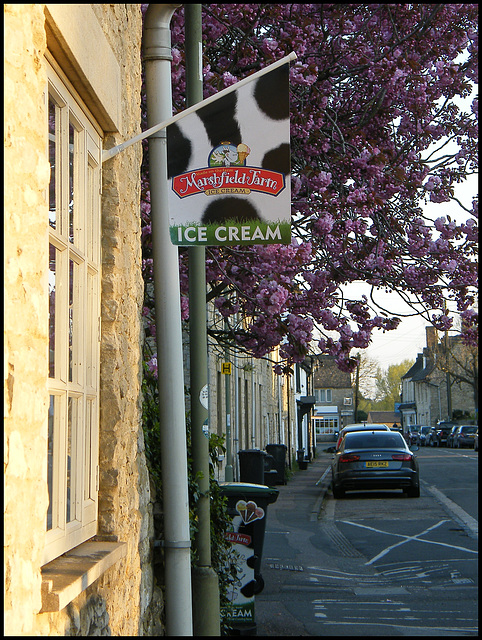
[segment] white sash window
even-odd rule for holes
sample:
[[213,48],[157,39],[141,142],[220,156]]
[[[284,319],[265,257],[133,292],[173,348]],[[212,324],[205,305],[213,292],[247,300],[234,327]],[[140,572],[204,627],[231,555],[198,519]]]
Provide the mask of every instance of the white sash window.
[[97,528],[100,304],[101,259],[100,254],[100,202],[101,138],[85,109],[57,73],[48,64],[48,91],[45,96],[46,124],[48,128],[48,154],[51,170],[48,199],[49,205],[49,380],[48,461],[47,476],[49,500],[46,529],[44,564],[96,534]]

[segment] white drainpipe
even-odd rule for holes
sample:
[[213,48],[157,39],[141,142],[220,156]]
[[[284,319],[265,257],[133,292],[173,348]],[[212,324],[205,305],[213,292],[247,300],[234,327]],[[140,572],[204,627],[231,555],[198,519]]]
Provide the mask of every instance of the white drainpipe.
[[[149,138],[149,161],[152,233],[158,360],[158,375],[164,520],[166,636],[193,636],[189,515],[183,362],[179,283],[178,249],[170,242],[168,212],[167,148],[166,132],[164,128]],[[179,4],[150,4],[145,17],[143,40],[147,102],[148,127],[152,127],[172,116],[170,19]]]

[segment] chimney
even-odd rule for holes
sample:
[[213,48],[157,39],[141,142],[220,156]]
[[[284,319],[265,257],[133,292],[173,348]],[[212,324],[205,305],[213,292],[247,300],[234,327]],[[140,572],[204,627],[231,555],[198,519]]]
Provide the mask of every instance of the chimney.
[[427,326],[426,329],[426,340],[427,348],[432,351],[435,349],[438,343],[438,335],[437,330],[435,327],[431,326]]

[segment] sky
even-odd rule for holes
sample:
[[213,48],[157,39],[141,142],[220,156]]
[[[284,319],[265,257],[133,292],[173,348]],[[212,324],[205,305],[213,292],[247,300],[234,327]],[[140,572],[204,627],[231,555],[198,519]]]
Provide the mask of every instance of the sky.
[[423,348],[426,346],[426,336],[425,327],[429,326],[428,322],[420,317],[416,317],[404,318],[396,330],[384,333],[376,329],[372,335],[372,343],[364,352],[371,360],[376,360],[381,368],[385,370],[391,365],[398,364],[407,359],[415,361],[418,353],[422,353]]
[[[383,291],[376,291],[373,295],[374,299],[391,315],[400,316],[402,320],[397,329],[385,332],[379,329],[375,329],[372,334],[372,341],[369,347],[361,351],[372,360],[376,360],[382,369],[388,369],[389,365],[398,364],[407,359],[415,360],[417,356],[426,345],[426,337],[425,327],[430,324],[419,316],[404,317],[398,314],[413,313],[411,309],[403,303],[397,294]],[[363,293],[369,297],[370,287],[361,281],[343,287],[345,292],[349,297],[360,298]]]

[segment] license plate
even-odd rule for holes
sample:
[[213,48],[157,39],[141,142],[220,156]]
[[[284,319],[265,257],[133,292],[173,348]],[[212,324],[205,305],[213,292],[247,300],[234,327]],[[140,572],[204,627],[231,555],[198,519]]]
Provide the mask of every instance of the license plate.
[[388,461],[368,461],[365,463],[367,468],[385,468],[389,466],[389,465]]

